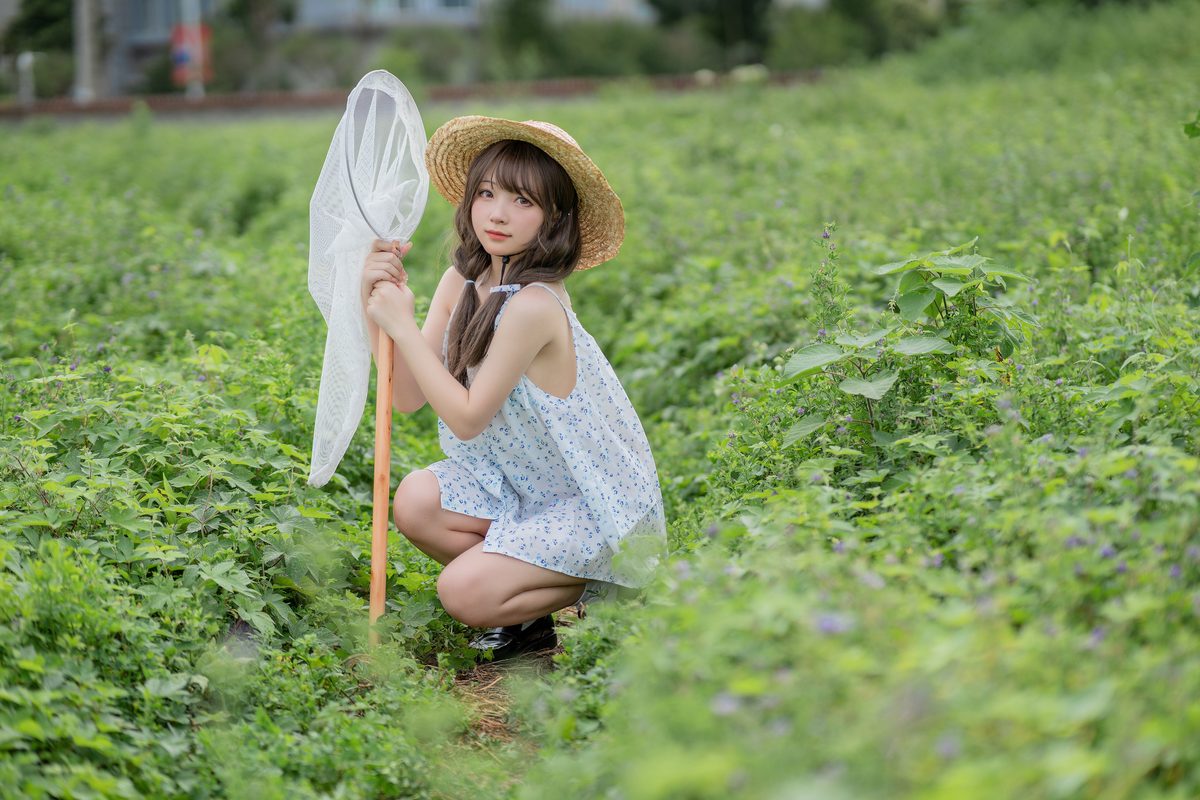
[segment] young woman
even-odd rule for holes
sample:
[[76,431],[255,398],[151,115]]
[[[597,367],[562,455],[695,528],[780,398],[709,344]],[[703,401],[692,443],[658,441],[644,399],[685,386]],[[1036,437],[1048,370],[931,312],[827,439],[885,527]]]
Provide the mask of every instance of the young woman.
[[446,566],[437,581],[440,600],[450,615],[469,626],[492,627],[470,644],[498,659],[557,644],[551,612],[588,600],[613,598],[621,587],[642,587],[666,549],[665,523],[656,467],[641,423],[607,358],[574,314],[563,281],[575,271],[596,266],[616,255],[624,235],[623,207],[601,172],[565,131],[547,123],[472,116],[450,120],[433,134],[425,158],[437,191],[457,207],[455,226],[460,243],[432,298],[423,327],[418,328],[401,258],[409,251],[378,240],[364,267],[362,289],[372,348],[380,326],[395,340],[394,405],[410,413],[429,403],[439,417],[439,436],[446,458],[403,478],[394,505],[396,527],[417,547]]

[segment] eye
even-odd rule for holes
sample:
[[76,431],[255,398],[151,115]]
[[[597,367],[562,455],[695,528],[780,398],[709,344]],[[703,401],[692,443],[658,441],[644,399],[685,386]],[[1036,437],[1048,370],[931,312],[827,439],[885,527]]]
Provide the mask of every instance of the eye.
[[531,201],[526,198],[522,196],[517,196],[516,201],[519,205],[532,207],[534,205]]
[[477,192],[477,196],[487,198],[491,198],[492,194],[491,190],[487,189],[481,189]]

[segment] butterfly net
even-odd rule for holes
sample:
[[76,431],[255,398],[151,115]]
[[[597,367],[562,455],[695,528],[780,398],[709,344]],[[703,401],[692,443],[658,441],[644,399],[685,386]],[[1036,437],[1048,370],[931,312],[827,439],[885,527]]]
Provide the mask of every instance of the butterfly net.
[[348,447],[363,414],[368,388],[371,355],[366,320],[360,294],[360,277],[374,238],[407,241],[415,230],[425,208],[429,181],[424,162],[425,132],[416,104],[402,82],[384,70],[367,73],[348,97],[346,109],[336,129],[310,203],[310,239],[308,288],[328,327],[315,419],[309,485],[322,486],[330,479]]

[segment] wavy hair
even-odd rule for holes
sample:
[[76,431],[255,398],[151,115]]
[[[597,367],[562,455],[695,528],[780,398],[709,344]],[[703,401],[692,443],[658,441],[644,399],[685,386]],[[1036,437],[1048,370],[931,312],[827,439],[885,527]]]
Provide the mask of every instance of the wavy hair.
[[[563,280],[574,271],[581,254],[581,238],[578,222],[578,198],[573,182],[560,164],[535,145],[519,140],[501,140],[488,147],[475,158],[468,171],[464,196],[455,213],[454,223],[459,242],[452,255],[454,267],[465,279],[476,280],[491,269],[492,258],[477,237],[472,226],[471,207],[481,182],[489,179],[509,192],[521,194],[543,210],[544,218],[535,240],[526,250],[512,256],[501,278],[502,283],[526,285],[534,281],[553,282]],[[483,360],[493,336],[495,319],[507,295],[501,292],[493,293],[481,306],[474,284],[465,284],[449,328],[447,359],[450,373],[464,386],[468,386],[467,369]]]

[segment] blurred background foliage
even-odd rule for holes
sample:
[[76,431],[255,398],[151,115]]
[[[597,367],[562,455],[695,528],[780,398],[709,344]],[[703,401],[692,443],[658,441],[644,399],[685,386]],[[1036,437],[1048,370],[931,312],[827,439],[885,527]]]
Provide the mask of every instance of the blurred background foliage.
[[[411,85],[462,85],[486,81],[682,74],[702,69],[727,70],[741,64],[760,63],[775,71],[798,71],[858,63],[909,50],[939,35],[962,40],[964,32],[1005,24],[1017,14],[1031,26],[1021,56],[1034,62],[1062,49],[1043,39],[1069,34],[1070,23],[1104,5],[1148,6],[1153,0],[830,0],[808,3],[785,3],[778,0],[647,0],[653,20],[645,23],[626,18],[584,18],[556,15],[552,0],[494,0],[481,8],[478,25],[347,26],[335,31],[296,27],[296,0],[226,0],[206,19],[212,30],[212,60],[218,66],[209,91],[315,90],[349,86],[368,69],[387,68]],[[37,96],[63,95],[70,90],[73,73],[72,43],[73,25],[70,0],[24,0],[0,37],[0,56],[12,57],[23,50],[37,50]],[[165,49],[145,64],[135,92],[152,94],[182,91],[171,80],[171,53]],[[0,70],[0,94],[14,91],[13,68]],[[953,66],[975,68],[976,58]]]

